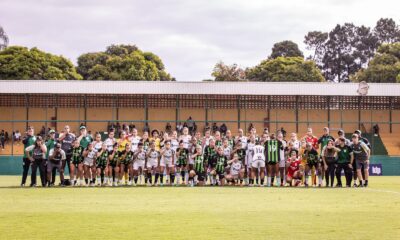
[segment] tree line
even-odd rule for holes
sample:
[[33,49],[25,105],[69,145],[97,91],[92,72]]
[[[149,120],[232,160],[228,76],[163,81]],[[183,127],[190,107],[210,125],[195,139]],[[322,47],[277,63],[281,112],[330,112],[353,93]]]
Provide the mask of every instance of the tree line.
[[[221,61],[217,63],[212,71],[213,81],[288,81],[321,82],[325,81],[340,82],[400,82],[400,28],[394,20],[389,18],[380,18],[374,28],[363,26],[357,26],[352,23],[337,24],[330,32],[310,31],[304,36],[304,43],[309,53],[306,57],[295,42],[288,40],[280,42],[274,44],[270,55],[255,66],[243,69],[236,64],[226,65]],[[113,45],[106,47],[105,51],[81,54],[78,58],[77,66],[64,57],[47,53],[36,48],[29,49],[22,46],[8,46],[8,37],[3,28],[0,26],[0,79],[40,79],[117,80],[134,80],[167,81],[176,80],[166,70],[161,58],[152,52],[144,52],[135,45]]]

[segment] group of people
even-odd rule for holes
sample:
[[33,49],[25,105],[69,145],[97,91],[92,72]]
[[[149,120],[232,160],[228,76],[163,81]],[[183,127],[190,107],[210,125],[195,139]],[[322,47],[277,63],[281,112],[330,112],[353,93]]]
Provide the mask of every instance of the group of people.
[[[341,176],[344,170],[347,187],[364,187],[368,186],[368,176],[370,149],[369,141],[362,137],[359,130],[355,131],[350,140],[345,138],[344,130],[339,130],[336,139],[330,135],[329,127],[323,129],[324,134],[319,138],[313,135],[312,129],[308,128],[305,136],[298,138],[296,133],[291,133],[288,140],[281,131],[270,134],[266,128],[260,135],[253,126],[247,134],[240,128],[235,137],[229,129],[223,134],[219,131],[206,130],[203,136],[200,132],[190,133],[188,128],[184,127],[181,135],[176,131],[159,136],[158,130],[146,131],[140,136],[136,128],[125,128],[116,139],[116,129],[109,129],[107,138],[103,140],[99,132],[92,137],[84,126],[80,126],[78,137],[73,134],[69,126],[65,126],[56,139],[55,130],[50,130],[48,139],[44,140],[41,136],[35,136],[33,127],[29,127],[23,139],[25,150],[23,161],[23,173],[21,186],[25,186],[29,168],[33,169],[30,186],[36,186],[36,173],[39,168],[42,187],[55,185],[56,170],[60,176],[60,185],[83,186],[99,186],[144,185],[151,186],[176,185],[199,186],[205,185],[220,186],[230,185],[239,186],[319,186],[333,187],[336,178],[336,187],[343,187]],[[64,171],[68,167],[70,178],[66,180]]]

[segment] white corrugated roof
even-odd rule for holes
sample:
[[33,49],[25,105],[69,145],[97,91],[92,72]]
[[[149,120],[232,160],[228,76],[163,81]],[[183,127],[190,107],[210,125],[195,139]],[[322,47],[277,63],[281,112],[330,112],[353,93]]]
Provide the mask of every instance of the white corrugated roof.
[[[106,81],[62,80],[0,80],[0,93],[22,93],[35,94],[42,93],[65,94],[204,94],[227,95],[308,95],[341,96],[357,96],[358,83],[323,83],[301,82],[284,82],[280,83],[274,82],[183,82],[179,81],[175,82],[145,81]],[[368,96],[400,96],[400,84],[382,83],[371,83],[369,86]]]

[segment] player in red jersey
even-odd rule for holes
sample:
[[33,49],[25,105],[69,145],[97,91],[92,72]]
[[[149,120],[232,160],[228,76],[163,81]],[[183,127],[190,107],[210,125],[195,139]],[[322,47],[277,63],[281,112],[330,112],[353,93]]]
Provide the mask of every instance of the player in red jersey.
[[290,157],[287,162],[287,168],[288,170],[287,177],[286,179],[291,187],[294,181],[294,186],[298,186],[301,182],[302,177],[303,179],[304,172],[303,167],[299,158],[298,159],[298,154],[297,150],[292,150],[290,154]]
[[319,146],[318,142],[318,138],[317,137],[313,135],[313,131],[312,128],[308,128],[307,131],[306,135],[302,138],[307,142],[305,143],[311,143],[314,149],[317,150],[318,150]]

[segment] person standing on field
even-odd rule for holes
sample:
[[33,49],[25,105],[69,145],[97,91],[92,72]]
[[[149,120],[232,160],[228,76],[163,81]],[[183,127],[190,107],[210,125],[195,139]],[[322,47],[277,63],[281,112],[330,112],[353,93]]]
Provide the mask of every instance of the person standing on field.
[[[354,134],[353,133],[352,140],[353,143],[351,147],[352,148],[351,161],[352,165],[354,161],[355,161],[359,183],[358,187],[368,187],[369,165],[370,150],[368,147],[365,143],[360,141],[359,136],[360,135]],[[364,167],[364,175],[365,177],[363,179],[362,172],[362,167]]]
[[[28,173],[30,167],[32,162],[31,161],[28,157],[28,156],[25,150],[24,152],[23,159],[23,172],[21,184],[21,187],[25,186],[26,180]],[[27,134],[22,141],[24,145],[24,150],[30,146],[34,145],[36,141],[36,137],[34,135],[34,128],[32,127],[28,127],[27,132]],[[30,186],[33,186],[34,182],[33,184],[32,181]]]
[[42,137],[38,136],[34,144],[30,146],[25,149],[25,153],[27,157],[31,162],[31,171],[32,169],[31,177],[31,187],[35,187],[36,185],[36,180],[37,168],[39,168],[40,175],[41,181],[42,186],[45,187],[46,186],[45,167],[45,157],[47,150],[46,146],[43,142]]
[[352,165],[350,164],[351,160],[351,154],[352,150],[351,147],[346,144],[346,139],[343,137],[339,137],[338,140],[339,145],[336,145],[336,148],[340,150],[338,153],[337,165],[336,172],[337,183],[336,187],[342,187],[341,175],[342,169],[344,170],[346,181],[346,187],[351,187],[352,173]]
[[61,186],[63,186],[64,181],[64,177],[61,173],[62,165],[62,161],[65,161],[66,157],[65,153],[61,148],[61,144],[57,143],[54,148],[49,151],[49,159],[47,167],[47,179],[49,187],[51,182],[53,169],[56,168],[60,174],[60,182],[62,183]]
[[65,161],[62,162],[60,177],[62,176],[62,179],[64,179],[64,174],[65,166],[67,165],[68,170],[70,174],[70,179],[73,180],[73,173],[71,176],[71,167],[70,169],[72,155],[73,143],[76,138],[74,134],[70,132],[70,128],[67,124],[64,128],[64,130],[60,135],[58,140],[61,144],[61,148],[65,153],[66,156]]

